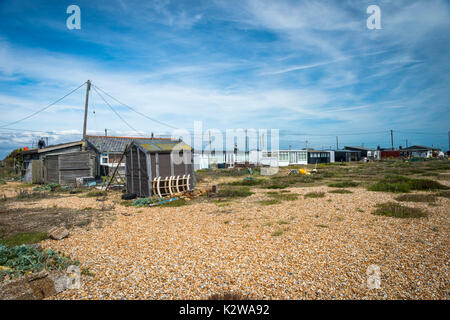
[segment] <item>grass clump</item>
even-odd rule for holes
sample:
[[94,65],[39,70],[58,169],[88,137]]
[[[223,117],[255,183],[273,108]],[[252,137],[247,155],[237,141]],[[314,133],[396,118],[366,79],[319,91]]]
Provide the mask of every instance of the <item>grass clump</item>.
[[342,188],[351,187],[355,187],[359,185],[358,183],[351,181],[344,181],[342,182],[334,183],[327,185],[330,187]]
[[36,272],[44,270],[60,270],[67,269],[68,266],[73,265],[79,265],[79,262],[59,254],[52,250],[44,250],[24,245],[10,247],[0,244],[0,264],[3,268],[0,269],[0,281],[7,277],[8,278],[15,278],[30,272]]
[[443,197],[450,198],[450,191],[441,191],[434,194],[439,197]]
[[228,183],[228,185],[239,186],[253,186],[260,185],[264,183],[265,179],[256,179],[251,177],[247,177],[241,180]]
[[37,243],[48,238],[48,237],[47,233],[38,231],[36,232],[29,232],[19,233],[9,237],[0,240],[0,244],[2,244],[8,246],[14,246]]
[[86,197],[100,197],[108,195],[106,191],[96,190],[91,190],[93,191],[89,191],[86,195]]
[[436,196],[431,194],[405,194],[395,198],[395,200],[399,201],[410,202],[433,202],[436,200]]
[[371,214],[391,217],[404,218],[415,218],[426,217],[427,213],[421,209],[404,206],[400,204],[392,202],[388,202],[386,203],[378,204],[376,210]]
[[428,190],[447,189],[449,188],[435,181],[426,179],[412,179],[402,176],[394,175],[386,176],[381,180],[367,189],[370,191],[382,191],[398,193],[407,193],[413,190]]
[[244,187],[235,188],[231,188],[231,187],[219,189],[217,196],[222,197],[230,198],[243,197],[247,197],[253,194],[248,186],[242,186]]
[[309,192],[304,195],[305,198],[321,198],[325,197],[325,193],[323,192]]
[[282,201],[293,201],[297,199],[298,197],[298,195],[284,192],[268,192],[267,195],[275,200]]
[[349,194],[353,193],[352,191],[344,189],[337,189],[329,191],[329,193],[344,194]]
[[178,207],[183,206],[187,204],[185,199],[179,199],[164,203],[160,206],[167,207]]
[[262,205],[271,205],[278,204],[282,203],[278,200],[272,199],[268,200],[262,200],[258,202]]
[[284,232],[284,230],[282,229],[277,229],[279,230],[275,230],[272,234],[272,236],[281,236]]

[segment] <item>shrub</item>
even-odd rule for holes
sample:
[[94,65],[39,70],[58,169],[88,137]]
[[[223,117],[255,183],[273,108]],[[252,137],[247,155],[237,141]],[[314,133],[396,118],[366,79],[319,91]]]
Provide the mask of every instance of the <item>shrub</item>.
[[298,195],[297,194],[272,192],[268,192],[267,195],[275,200],[282,201],[293,201],[297,199],[298,197]]
[[140,207],[147,206],[150,204],[154,203],[154,201],[150,198],[140,198],[133,201],[131,205],[136,207]]
[[450,198],[450,191],[441,191],[435,194],[435,195],[439,197],[443,197]]
[[251,177],[247,177],[242,180],[228,183],[228,185],[241,186],[239,185],[246,186],[252,186],[259,185],[263,183],[264,183],[265,179],[255,179]]
[[227,197],[231,198],[238,197],[247,197],[253,194],[253,192],[251,192],[249,187],[245,186],[244,187],[236,188],[223,188],[218,190],[217,196],[222,197]]
[[352,191],[344,189],[335,189],[337,190],[332,190],[328,192],[330,193],[345,194],[349,194],[353,193]]
[[0,280],[7,276],[14,278],[29,272],[36,272],[44,270],[60,270],[65,269],[70,265],[79,265],[79,261],[74,261],[69,258],[62,255],[58,254],[52,250],[43,250],[24,245],[10,247],[0,244],[0,265],[6,267],[1,269],[0,270]]
[[303,196],[306,198],[321,198],[325,197],[325,193],[323,192],[309,192],[311,193],[307,193]]
[[273,199],[269,200],[264,200],[258,202],[262,205],[272,205],[282,203],[278,200]]
[[168,207],[178,207],[183,206],[187,204],[185,199],[178,199],[176,200],[175,200],[161,204],[161,206]]
[[395,200],[399,201],[412,202],[433,202],[436,200],[436,196],[435,195],[427,194],[404,194],[406,195],[402,195],[395,198]]
[[358,183],[351,181],[345,181],[341,182],[329,184],[329,187],[343,188],[350,187],[355,187],[359,185]]
[[377,209],[371,213],[375,215],[380,215],[384,216],[402,218],[415,218],[426,217],[427,213],[421,209],[404,206],[397,203],[391,202],[380,204],[376,205]]
[[409,184],[404,182],[391,183],[383,182],[379,182],[367,188],[370,191],[381,191],[399,193],[406,193],[410,192],[411,188]]
[[412,190],[431,190],[444,189],[448,189],[447,187],[443,185],[438,182],[432,180],[422,179],[411,179],[409,182],[410,185]]
[[91,190],[93,191],[89,191],[86,195],[86,197],[97,197],[106,196],[107,194],[107,192],[106,191],[98,190]]

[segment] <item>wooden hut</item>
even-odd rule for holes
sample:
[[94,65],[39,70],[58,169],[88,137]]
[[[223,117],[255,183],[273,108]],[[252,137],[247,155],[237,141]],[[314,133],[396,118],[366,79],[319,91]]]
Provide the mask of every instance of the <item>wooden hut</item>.
[[126,153],[126,189],[128,193],[134,193],[141,197],[148,197],[154,195],[159,197],[168,196],[181,192],[193,189],[195,185],[193,158],[193,148],[181,141],[167,140],[157,140],[142,142],[138,140],[134,140],[127,148]]

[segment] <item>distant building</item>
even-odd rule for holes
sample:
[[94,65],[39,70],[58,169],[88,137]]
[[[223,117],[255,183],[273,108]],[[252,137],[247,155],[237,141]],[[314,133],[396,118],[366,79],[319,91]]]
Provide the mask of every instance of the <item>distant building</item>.
[[441,150],[442,149],[430,147],[418,145],[412,145],[414,146],[407,147],[402,149],[402,152],[405,156],[410,157],[416,157],[425,158],[438,157]]
[[361,158],[367,158],[370,160],[380,160],[381,158],[381,151],[376,149],[366,148],[362,147],[350,146],[346,146],[345,145],[344,150],[357,151],[361,152],[360,153]]

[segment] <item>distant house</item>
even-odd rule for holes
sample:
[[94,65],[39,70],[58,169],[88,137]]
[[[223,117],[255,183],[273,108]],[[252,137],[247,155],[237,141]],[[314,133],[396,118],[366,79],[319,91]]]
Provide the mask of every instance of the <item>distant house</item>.
[[361,159],[361,151],[353,150],[334,150],[334,161],[337,162],[341,162],[360,161]]
[[308,151],[304,150],[279,150],[278,153],[278,166],[299,165],[303,165],[308,163]]
[[350,146],[346,146],[345,145],[344,150],[357,151],[359,151],[361,155],[361,158],[367,158],[371,160],[380,160],[381,158],[381,151],[376,149],[365,148],[363,147]]
[[308,164],[312,164],[327,163],[335,162],[335,151],[331,150],[308,150]]
[[429,158],[434,157],[438,157],[441,150],[442,149],[418,145],[412,145],[414,146],[407,147],[402,149],[402,153],[403,152],[405,156],[412,157]]

